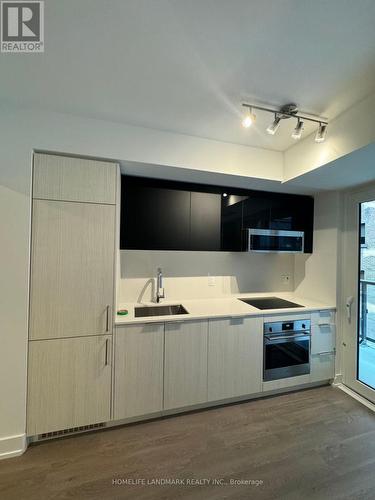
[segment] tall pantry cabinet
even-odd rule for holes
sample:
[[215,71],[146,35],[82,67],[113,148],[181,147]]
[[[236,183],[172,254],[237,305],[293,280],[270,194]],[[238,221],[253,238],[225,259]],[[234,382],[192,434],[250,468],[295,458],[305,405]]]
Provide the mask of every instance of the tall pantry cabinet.
[[33,436],[108,421],[111,416],[111,362],[113,322],[116,208],[118,165],[114,163],[47,154],[35,153],[34,158],[33,183],[29,344],[28,381],[27,434]]

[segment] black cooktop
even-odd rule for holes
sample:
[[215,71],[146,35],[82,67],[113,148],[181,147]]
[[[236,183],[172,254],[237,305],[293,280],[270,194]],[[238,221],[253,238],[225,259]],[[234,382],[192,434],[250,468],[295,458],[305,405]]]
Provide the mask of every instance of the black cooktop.
[[253,298],[238,299],[256,308],[261,310],[270,309],[275,309],[292,308],[303,307],[303,306],[283,299],[276,297],[257,297]]

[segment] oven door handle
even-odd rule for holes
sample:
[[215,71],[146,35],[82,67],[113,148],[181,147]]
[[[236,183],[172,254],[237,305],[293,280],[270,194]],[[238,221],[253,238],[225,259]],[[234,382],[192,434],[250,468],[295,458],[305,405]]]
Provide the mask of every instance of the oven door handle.
[[265,338],[269,342],[281,340],[310,340],[311,336],[312,335],[307,334],[303,335],[298,335],[284,336],[270,337],[266,335]]

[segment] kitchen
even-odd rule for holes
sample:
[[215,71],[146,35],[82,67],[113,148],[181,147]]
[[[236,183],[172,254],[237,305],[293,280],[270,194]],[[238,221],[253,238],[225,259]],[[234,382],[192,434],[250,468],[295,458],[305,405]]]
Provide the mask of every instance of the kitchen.
[[[341,81],[349,85],[352,68],[341,54],[342,43],[354,58],[374,42],[367,0],[359,10],[347,4],[342,13],[347,26],[354,17],[365,28],[351,46],[342,36],[319,23],[321,38],[337,52],[338,66],[331,69],[331,57],[323,55],[324,71],[336,79],[337,101],[329,97],[329,87],[309,87],[308,70],[314,63],[315,34],[303,34],[304,93],[291,77],[279,97],[262,64],[271,53],[267,43],[260,52],[241,50],[252,61],[263,90],[248,81],[248,64],[223,101],[206,78],[208,66],[225,80],[227,60],[234,72],[237,29],[255,12],[279,31],[277,2],[272,13],[258,2],[241,2],[231,14],[237,23],[229,28],[225,5],[218,6],[216,16],[224,37],[222,46],[212,47],[216,28],[210,24],[210,0],[197,7],[157,0],[161,10],[147,2],[112,2],[107,14],[113,32],[133,50],[114,48],[116,57],[126,59],[127,66],[117,65],[100,51],[99,66],[80,44],[78,61],[86,60],[90,68],[70,59],[48,30],[46,52],[38,54],[0,54],[5,78],[0,129],[2,140],[0,188],[1,219],[4,241],[0,308],[4,334],[0,356],[0,498],[168,498],[185,497],[334,498],[357,497],[372,490],[372,438],[375,434],[375,358],[373,276],[374,137],[372,122],[375,98],[372,75],[351,87],[357,94],[339,93]],[[337,0],[325,8],[288,0],[286,12],[300,27],[302,19],[336,19]],[[9,76],[25,74],[28,61],[34,61],[39,72],[51,80],[34,77],[22,103]],[[65,6],[52,1],[45,9],[44,16],[61,33]],[[262,33],[240,30],[242,40],[260,41]],[[102,10],[97,3],[89,18],[99,28]],[[155,19],[169,19],[165,31],[149,29]],[[300,60],[282,56],[292,75]],[[197,42],[206,66],[201,66],[192,47]],[[84,0],[77,1],[78,19],[84,19]],[[207,38],[195,30],[203,24],[212,36]],[[283,43],[294,42],[296,34],[282,34]],[[182,85],[186,102],[173,92]],[[103,43],[108,51],[114,39],[111,34]],[[104,99],[103,84],[113,89]],[[94,40],[88,26],[83,27],[89,40]],[[78,36],[73,25],[69,26],[70,37]],[[150,71],[155,79],[150,95]],[[272,57],[281,57],[276,45]],[[146,33],[150,44],[141,45]],[[59,80],[66,84],[57,92]]]

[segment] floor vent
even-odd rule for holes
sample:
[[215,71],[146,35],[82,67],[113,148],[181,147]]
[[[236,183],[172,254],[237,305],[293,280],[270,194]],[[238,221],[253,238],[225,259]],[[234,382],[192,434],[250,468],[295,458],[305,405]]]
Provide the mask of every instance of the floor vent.
[[86,432],[92,430],[103,428],[105,427],[105,423],[96,423],[98,424],[94,424],[88,425],[72,428],[55,431],[41,434],[38,435],[38,440],[50,439],[68,435],[77,433],[81,433]]

